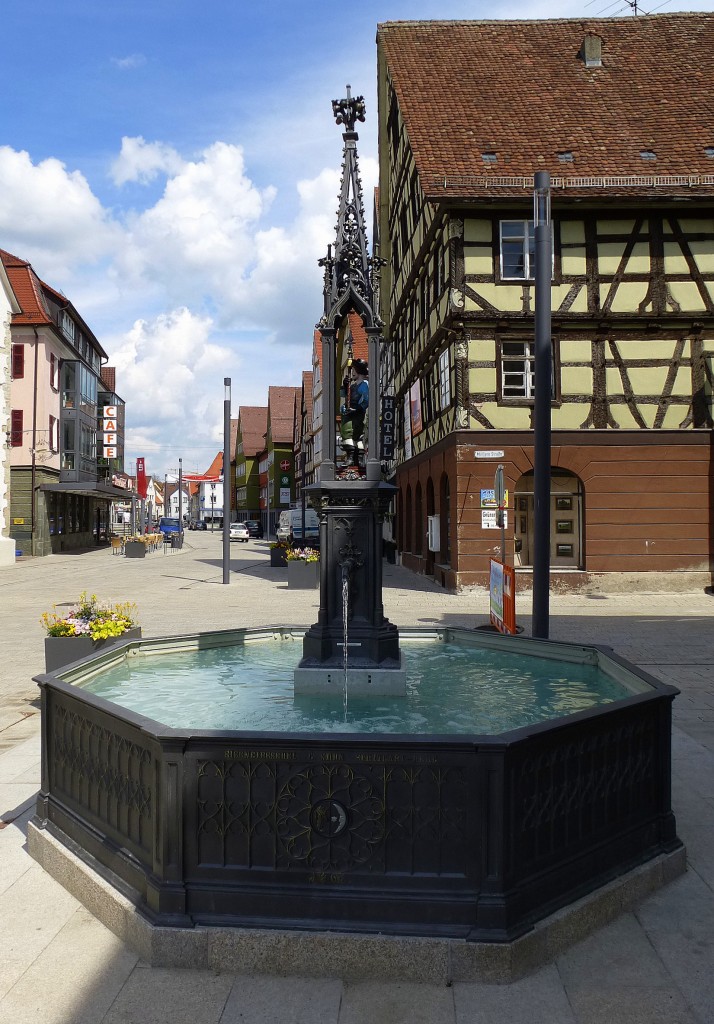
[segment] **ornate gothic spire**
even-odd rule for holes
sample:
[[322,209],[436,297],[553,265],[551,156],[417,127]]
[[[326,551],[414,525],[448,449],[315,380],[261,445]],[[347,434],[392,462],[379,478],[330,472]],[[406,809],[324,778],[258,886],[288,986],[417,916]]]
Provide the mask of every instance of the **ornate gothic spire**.
[[332,325],[352,307],[359,312],[366,326],[381,325],[375,306],[375,275],[383,261],[369,256],[362,188],[358,165],[357,146],[358,134],[354,129],[355,121],[365,121],[365,104],[362,96],[351,97],[350,85],[346,86],[346,98],[332,101],[333,112],[337,125],[345,124],[343,160],[335,247],[328,246],[327,256],[318,262],[324,269],[324,314],[317,328]]

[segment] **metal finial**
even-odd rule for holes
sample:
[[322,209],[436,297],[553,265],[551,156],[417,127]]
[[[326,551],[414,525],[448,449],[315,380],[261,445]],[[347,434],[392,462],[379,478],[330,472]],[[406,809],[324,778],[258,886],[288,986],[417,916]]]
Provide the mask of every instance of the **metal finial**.
[[333,115],[338,125],[343,124],[348,132],[354,132],[355,121],[365,122],[365,104],[363,96],[352,97],[349,83],[346,87],[346,97],[342,99],[332,101]]

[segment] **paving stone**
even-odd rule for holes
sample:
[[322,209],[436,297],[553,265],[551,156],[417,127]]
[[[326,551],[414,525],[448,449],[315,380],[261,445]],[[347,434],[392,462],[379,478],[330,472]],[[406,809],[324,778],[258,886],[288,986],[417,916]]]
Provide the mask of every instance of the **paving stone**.
[[359,982],[345,986],[339,1018],[339,1024],[455,1024],[456,1020],[452,988],[445,986]]
[[39,866],[32,864],[0,897],[0,920],[4,922],[0,971],[0,999],[7,993],[71,917],[79,908],[77,901],[42,870]]
[[38,783],[5,782],[0,784],[0,820],[7,822],[13,821],[34,804],[38,789]]
[[100,1024],[218,1024],[229,997],[233,980],[232,976],[205,971],[153,968],[139,965],[134,970]]
[[454,983],[454,997],[456,1013],[456,1024],[494,1024],[501,1021],[516,1024],[578,1024],[564,991],[561,979],[555,967],[550,966],[529,977],[507,985],[496,985],[465,983]]
[[638,909],[637,916],[669,974],[690,1004],[703,1020],[714,1017],[714,893],[695,871],[691,871],[654,896]]
[[671,985],[671,980],[660,959],[654,951],[644,930],[633,914],[626,914],[587,938],[557,958],[556,963],[563,982],[567,988],[583,977],[588,977],[589,984],[606,988],[631,985],[638,986],[649,985],[654,989]]
[[654,990],[648,987],[627,986],[622,988],[614,987],[583,986],[573,987],[568,986],[566,990],[578,1024],[707,1024],[711,1017],[697,1020],[676,987],[661,988]]
[[[0,756],[0,784],[24,782],[34,785],[36,790],[39,786],[40,778],[40,756],[39,752],[27,754],[19,754],[13,749]],[[34,772],[31,777],[25,778],[30,772]]]
[[239,977],[235,979],[230,995],[220,1019],[220,1024],[337,1024],[343,989],[342,983],[337,980],[320,980],[300,978],[270,978],[264,977]]
[[0,1002],[0,1024],[96,1024],[101,1021],[135,966],[138,958],[83,908],[79,908]]

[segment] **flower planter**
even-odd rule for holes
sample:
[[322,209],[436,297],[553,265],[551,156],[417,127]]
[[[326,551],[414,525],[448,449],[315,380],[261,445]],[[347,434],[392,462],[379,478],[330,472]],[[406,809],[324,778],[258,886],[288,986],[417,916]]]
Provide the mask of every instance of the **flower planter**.
[[274,549],[270,549],[270,567],[284,567],[288,564],[286,556],[285,549],[280,549],[276,548]]
[[309,562],[302,560],[291,560],[287,562],[288,574],[288,587],[298,589],[315,589],[319,584],[319,561],[313,562]]
[[113,637],[102,640],[95,641],[89,636],[45,637],[45,671],[49,673],[60,670],[67,665],[119,643],[141,638],[142,634],[141,627],[136,626],[117,637]]
[[146,546],[143,541],[128,541],[125,545],[125,556],[129,558],[142,558],[146,556]]

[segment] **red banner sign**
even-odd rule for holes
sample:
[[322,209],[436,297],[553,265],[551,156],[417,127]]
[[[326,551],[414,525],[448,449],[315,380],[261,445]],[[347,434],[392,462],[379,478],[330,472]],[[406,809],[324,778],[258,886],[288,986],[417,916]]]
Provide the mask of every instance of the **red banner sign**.
[[147,481],[145,469],[145,458],[138,458],[136,463],[137,469],[137,492],[140,498],[145,499],[147,494]]

